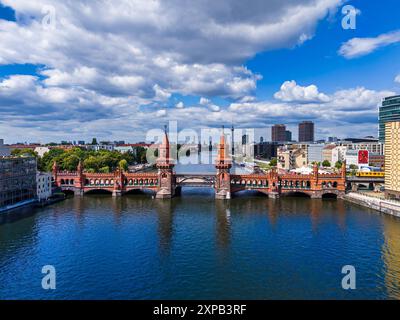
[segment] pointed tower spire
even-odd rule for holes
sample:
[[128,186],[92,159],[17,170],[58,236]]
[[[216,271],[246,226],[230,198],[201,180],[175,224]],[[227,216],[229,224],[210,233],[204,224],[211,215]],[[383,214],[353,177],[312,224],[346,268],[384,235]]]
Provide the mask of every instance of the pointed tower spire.
[[167,165],[171,164],[170,151],[170,145],[168,136],[167,131],[167,127],[165,124],[164,129],[164,135],[162,143],[159,148],[159,155],[158,159],[157,164],[162,165]]
[[224,130],[224,125],[222,128],[222,132],[218,148],[218,153],[217,160],[216,162],[217,166],[228,166],[230,169],[231,165],[231,162],[227,155],[227,154]]
[[347,171],[346,170],[346,160],[344,160],[342,164],[341,173],[342,177],[345,178],[346,178]]

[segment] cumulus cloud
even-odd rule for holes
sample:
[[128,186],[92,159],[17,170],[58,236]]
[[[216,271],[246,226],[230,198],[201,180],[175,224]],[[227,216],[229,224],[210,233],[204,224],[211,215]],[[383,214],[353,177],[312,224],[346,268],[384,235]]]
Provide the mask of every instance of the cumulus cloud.
[[395,81],[395,82],[400,83],[400,74],[396,76]]
[[[244,66],[244,62],[259,52],[281,48],[291,48],[313,38],[316,24],[341,4],[343,0],[252,0],[251,5],[240,0],[215,1],[211,0],[192,2],[177,0],[162,1],[132,0],[67,1],[45,0],[30,1],[22,0],[0,0],[2,4],[11,7],[16,13],[16,21],[0,20],[0,65],[30,64],[40,66],[37,76],[11,76],[0,80],[0,120],[2,129],[0,133],[6,136],[24,126],[31,127],[32,137],[47,136],[84,136],[95,133],[114,137],[127,132],[142,133],[144,128],[160,125],[158,117],[172,118],[196,124],[193,113],[202,111],[201,122],[211,124],[227,120],[225,116],[232,118],[230,111],[212,102],[222,98],[239,103],[254,103],[255,91],[261,76]],[[166,108],[175,95],[202,97],[210,101],[204,105]],[[55,7],[56,18],[54,28],[46,28],[41,24],[44,17],[42,10],[46,5]],[[55,126],[61,133],[52,131]],[[10,130],[11,125],[18,129]]]
[[306,103],[315,102],[325,102],[329,101],[329,97],[324,94],[319,92],[317,86],[311,85],[306,87],[298,85],[293,79],[292,81],[285,81],[282,85],[279,91],[274,94],[274,98],[287,102],[302,102]]
[[388,45],[400,42],[400,30],[382,34],[374,38],[354,38],[342,44],[341,48],[339,50],[339,54],[349,59],[358,57],[366,55],[382,47],[388,46]]

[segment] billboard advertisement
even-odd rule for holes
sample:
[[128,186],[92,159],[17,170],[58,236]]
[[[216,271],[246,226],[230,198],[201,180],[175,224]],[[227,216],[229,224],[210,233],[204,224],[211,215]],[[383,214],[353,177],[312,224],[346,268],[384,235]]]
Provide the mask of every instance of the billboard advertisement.
[[368,165],[369,163],[369,154],[368,150],[359,150],[358,153],[358,163],[360,164],[364,164]]

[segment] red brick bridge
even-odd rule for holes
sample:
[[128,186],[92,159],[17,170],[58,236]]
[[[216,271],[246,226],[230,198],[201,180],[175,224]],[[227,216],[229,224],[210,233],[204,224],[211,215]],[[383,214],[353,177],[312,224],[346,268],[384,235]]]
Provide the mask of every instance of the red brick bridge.
[[53,166],[53,177],[55,185],[65,191],[72,191],[76,195],[83,195],[88,192],[101,190],[110,192],[116,197],[135,190],[146,190],[154,192],[157,198],[171,198],[180,193],[180,189],[185,186],[207,186],[215,188],[216,199],[229,199],[235,193],[245,190],[255,190],[274,198],[287,194],[303,193],[308,195],[312,198],[321,198],[326,195],[340,197],[344,195],[346,190],[346,168],[345,163],[339,173],[333,174],[320,174],[316,165],[312,173],[307,175],[290,173],[280,174],[274,169],[265,174],[244,174],[238,175],[230,173],[232,163],[227,153],[224,134],[221,138],[216,163],[216,174],[176,174],[173,169],[175,165],[170,157],[170,150],[168,137],[166,132],[163,141],[159,148],[159,157],[156,164],[157,172],[147,173],[128,173],[119,169],[112,173],[87,173],[80,162],[75,172],[59,171],[56,162]]

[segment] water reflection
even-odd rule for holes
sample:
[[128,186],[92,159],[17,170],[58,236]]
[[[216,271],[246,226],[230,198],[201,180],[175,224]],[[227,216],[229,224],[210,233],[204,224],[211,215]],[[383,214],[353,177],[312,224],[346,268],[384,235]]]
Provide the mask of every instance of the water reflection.
[[164,200],[159,199],[154,201],[155,208],[157,213],[158,225],[159,247],[162,254],[167,255],[170,253],[171,249],[174,230],[174,208],[173,201],[168,199]]
[[229,205],[229,201],[215,201],[216,211],[216,236],[217,244],[220,249],[227,249],[229,246],[231,238],[231,213]]
[[385,267],[386,271],[385,276],[385,282],[389,298],[396,299],[400,300],[400,224],[398,219],[390,217],[384,217],[383,222],[384,231],[384,235],[385,241],[382,250]]
[[[71,292],[76,292],[75,298],[106,299],[117,284],[121,292],[118,298],[183,298],[191,283],[190,297],[220,298],[237,296],[238,289],[245,297],[266,298],[385,298],[400,299],[400,220],[338,200],[298,198],[269,199],[264,195],[245,193],[228,201],[215,201],[212,189],[188,189],[184,190],[181,197],[170,200],[156,200],[147,195],[137,194],[115,199],[108,195],[94,195],[81,198],[77,197],[37,211],[36,215],[27,217],[13,223],[0,225],[0,289],[7,289],[6,294],[18,298],[46,298],[40,287],[32,291],[30,285],[43,264],[49,261],[59,266],[65,280],[66,290],[58,291],[59,298],[71,298]],[[357,282],[361,289],[349,294],[344,293],[337,284],[341,266],[350,262],[357,267]],[[73,281],[78,273],[90,285],[83,290]],[[14,274],[22,274],[16,282]],[[260,285],[260,279],[269,285]],[[29,288],[22,293],[21,287]]]

